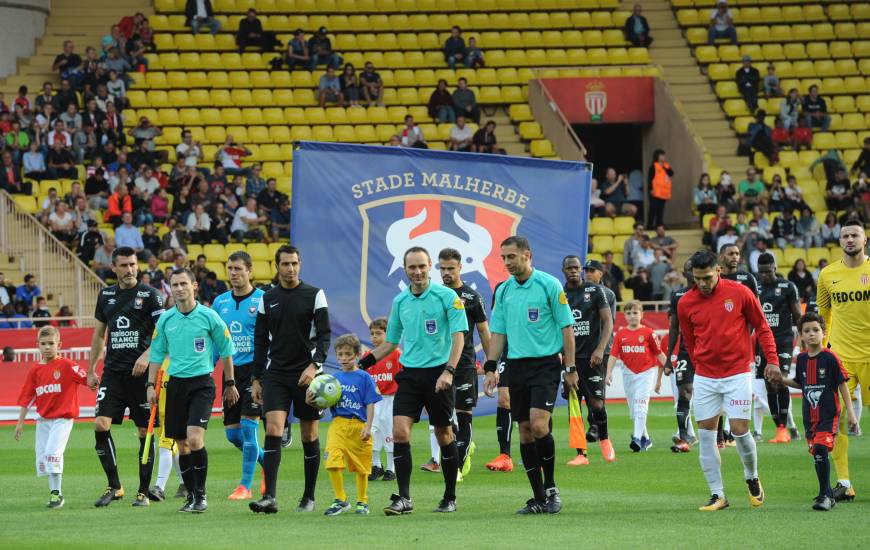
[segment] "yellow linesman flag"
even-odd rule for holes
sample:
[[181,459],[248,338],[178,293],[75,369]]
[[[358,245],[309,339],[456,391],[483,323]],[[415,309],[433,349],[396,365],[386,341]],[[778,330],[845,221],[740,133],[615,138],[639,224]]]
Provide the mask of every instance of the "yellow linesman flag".
[[571,390],[569,394],[569,446],[574,449],[587,450],[586,434],[583,420],[581,407],[579,399],[575,391]]

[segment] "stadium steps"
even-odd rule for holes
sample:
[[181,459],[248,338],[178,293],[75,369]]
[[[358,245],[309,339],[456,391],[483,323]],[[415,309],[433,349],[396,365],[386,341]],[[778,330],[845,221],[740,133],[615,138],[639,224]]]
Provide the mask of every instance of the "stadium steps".
[[[670,3],[666,0],[650,0],[643,3],[643,12],[649,22],[654,40],[649,50],[652,61],[662,67],[663,78],[668,82],[671,92],[684,108],[706,149],[713,156],[716,165],[733,172],[745,169],[745,162],[735,156],[738,142],[730,128],[717,98],[711,89],[707,78],[701,71],[680,29]],[[623,2],[623,9],[630,9],[635,2]]]
[[43,82],[50,81],[57,87],[59,83],[58,75],[51,71],[51,66],[56,55],[61,52],[63,42],[68,39],[73,40],[76,52],[83,57],[87,46],[99,47],[101,38],[109,33],[111,26],[119,21],[122,17],[140,12],[150,17],[154,12],[152,3],[139,0],[113,0],[109,2],[102,0],[52,0],[51,12],[47,19],[44,35],[36,40],[36,50],[34,55],[29,58],[19,58],[16,73],[0,80],[0,92],[5,93],[8,102],[17,95],[18,88],[22,85],[28,86],[31,97],[38,94]]
[[506,150],[508,155],[519,156],[530,156],[528,148],[526,144],[522,142],[518,130],[518,126],[513,123],[507,113],[505,108],[499,107],[491,117],[484,113],[481,117],[481,125],[484,125],[488,120],[492,120],[496,122],[496,135],[499,145]]
[[675,240],[679,246],[676,257],[672,262],[674,266],[678,271],[682,272],[682,266],[692,253],[696,251],[704,233],[698,228],[694,229],[682,229],[668,230],[667,234]]

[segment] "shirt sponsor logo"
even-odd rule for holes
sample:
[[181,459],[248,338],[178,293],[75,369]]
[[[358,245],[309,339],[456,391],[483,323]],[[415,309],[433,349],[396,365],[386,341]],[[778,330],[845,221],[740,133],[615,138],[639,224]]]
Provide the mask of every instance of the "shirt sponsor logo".
[[237,321],[231,321],[229,328],[231,333],[241,333],[243,330],[242,324]]
[[[527,314],[529,323],[530,322],[537,322],[539,319],[539,308],[528,308]],[[560,300],[561,302],[561,297]]]
[[128,318],[124,316],[119,316],[116,320],[116,328],[121,329],[125,329],[129,328],[130,324],[130,322]]
[[393,373],[386,372],[384,373],[378,373],[371,376],[375,382],[393,382]]
[[588,293],[588,292],[584,294],[584,301],[586,302],[590,301],[591,297],[591,293]]
[[437,334],[437,321],[434,319],[426,319],[424,322],[424,329],[427,334]]
[[775,291],[775,295],[779,297],[780,296],[782,295],[782,288],[776,288]]
[[837,292],[831,293],[831,298],[833,303],[857,302],[870,301],[870,290],[861,290],[857,291]]
[[137,291],[137,297],[142,298],[148,297],[150,296],[150,292],[148,291]]
[[115,305],[116,303],[116,299],[114,298],[112,298],[108,300],[108,305]]
[[459,310],[463,310],[464,308],[464,302],[458,297],[456,297],[453,302],[453,308]]
[[116,294],[115,290],[105,290],[101,293],[105,296],[112,296]]
[[645,346],[637,346],[625,345],[621,347],[623,353],[645,353],[646,351]]
[[205,350],[205,339],[201,337],[198,337],[193,340],[194,348],[195,352],[200,353],[204,352]]
[[814,409],[818,408],[819,402],[822,395],[823,391],[822,389],[814,389],[805,391],[805,395],[811,406]]
[[36,386],[35,392],[37,396],[41,396],[45,394],[60,393],[62,391],[60,383],[55,383],[53,384],[47,384],[40,386]]

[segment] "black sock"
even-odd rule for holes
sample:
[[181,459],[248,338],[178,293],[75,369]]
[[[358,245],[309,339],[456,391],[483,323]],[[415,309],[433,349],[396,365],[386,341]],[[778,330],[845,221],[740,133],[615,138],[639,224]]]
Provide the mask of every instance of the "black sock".
[[149,450],[147,463],[142,465],[142,459],[145,448],[145,438],[140,438],[139,459],[139,487],[138,491],[144,494],[147,494],[152,476],[153,471],[154,459],[156,451],[155,445],[156,441],[152,438],[151,447]]
[[599,440],[609,439],[607,417],[607,413],[603,403],[600,409],[594,409],[592,411],[595,423],[598,429],[598,434]]
[[545,492],[537,446],[535,442],[529,443],[521,443],[520,446],[521,455],[526,473],[530,483],[533,493],[535,499],[540,502],[545,502]]
[[833,495],[830,483],[830,465],[828,453],[828,449],[821,445],[814,445],[812,450],[816,472],[819,484],[819,495],[820,497]]
[[410,443],[400,443],[396,442],[394,445],[394,461],[399,495],[406,499],[410,499],[410,481],[413,463],[412,464],[411,447]]
[[[448,445],[440,447],[441,451],[441,467],[445,483],[444,499],[452,500],[456,500],[456,493],[457,473],[459,469],[459,454],[457,442],[455,440]],[[458,417],[465,416],[471,416],[467,415],[459,414]]]
[[544,438],[536,439],[535,444],[542,470],[544,482],[544,487],[548,489],[555,486],[554,476],[555,464],[555,443],[552,434],[547,434]]
[[190,455],[194,474],[195,487],[197,495],[204,496],[205,494],[206,481],[208,469],[208,456],[205,447],[195,451],[191,451]]
[[500,454],[505,454],[510,456],[511,438],[513,425],[510,408],[506,408],[498,407],[496,422],[497,437],[500,450]]
[[114,489],[121,489],[121,484],[118,475],[116,460],[115,445],[110,431],[95,431],[95,450],[103,468],[107,478],[108,486]]
[[305,483],[303,498],[307,498],[314,500],[318,472],[320,464],[320,454],[319,439],[309,442],[303,442],[304,477]]
[[263,469],[266,488],[264,496],[269,496],[273,498],[276,496],[276,490],[278,471],[281,460],[281,436],[272,436],[266,435],[264,443]]
[[458,428],[455,439],[455,443],[457,448],[459,459],[459,467],[463,464],[467,456],[472,437],[472,414],[456,413]]
[[678,398],[676,415],[679,433],[679,437],[684,440],[688,440],[688,427],[690,419],[690,400],[680,395]]
[[179,454],[179,466],[181,477],[189,496],[194,496],[196,487],[196,475],[193,469],[193,460],[191,454]]
[[724,420],[721,414],[718,421],[717,432],[717,443],[724,443],[725,439],[724,426]]

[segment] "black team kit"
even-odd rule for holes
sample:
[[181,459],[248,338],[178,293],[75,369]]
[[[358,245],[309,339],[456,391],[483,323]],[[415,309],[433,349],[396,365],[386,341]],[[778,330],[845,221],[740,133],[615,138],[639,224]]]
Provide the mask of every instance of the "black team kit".
[[689,430],[691,419],[691,403],[695,370],[687,351],[682,337],[678,334],[679,326],[677,315],[679,301],[692,287],[681,288],[673,292],[670,299],[669,317],[671,321],[669,339],[669,355],[677,358],[671,365],[675,378],[678,394],[676,415],[680,442],[676,440],[671,448],[672,452],[687,452],[689,447],[697,441],[690,435]]
[[471,451],[472,429],[472,409],[477,406],[478,396],[478,379],[476,367],[476,355],[474,341],[474,331],[477,324],[487,322],[487,317],[482,297],[468,285],[463,283],[461,287],[453,289],[457,294],[464,304],[469,330],[464,333],[464,344],[462,354],[454,372],[453,385],[455,392],[455,404],[457,423],[456,444],[459,456],[459,463],[461,468]]

